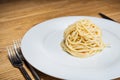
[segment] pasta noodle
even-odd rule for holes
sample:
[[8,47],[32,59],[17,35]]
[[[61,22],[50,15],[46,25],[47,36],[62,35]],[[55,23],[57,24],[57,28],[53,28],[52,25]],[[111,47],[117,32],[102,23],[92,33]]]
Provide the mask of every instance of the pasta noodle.
[[82,58],[91,56],[97,53],[102,51],[106,46],[103,41],[102,38],[102,33],[99,27],[98,27],[89,20],[85,19],[81,20],[80,20],[69,26],[64,32],[64,39],[61,43],[61,45],[64,51],[68,52],[69,53],[74,56]]

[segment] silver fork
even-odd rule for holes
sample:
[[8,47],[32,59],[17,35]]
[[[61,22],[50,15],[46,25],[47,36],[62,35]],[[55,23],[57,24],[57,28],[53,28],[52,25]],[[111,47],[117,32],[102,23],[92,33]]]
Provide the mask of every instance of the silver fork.
[[14,52],[14,48],[12,44],[11,46],[8,46],[7,49],[8,53],[8,57],[10,61],[13,66],[19,69],[25,78],[27,80],[32,80],[26,71],[23,66],[23,63],[19,57],[17,56],[15,50]]
[[13,40],[13,43],[15,51],[20,58],[21,59],[24,61],[25,59],[22,54],[21,48],[20,47],[21,43],[21,39],[17,39],[19,40]]
[[19,40],[15,40],[13,41],[14,47],[14,48],[18,56],[19,57],[23,60],[21,61],[24,61],[25,64],[31,72],[33,76],[35,79],[36,80],[40,80],[40,78],[36,72],[33,68],[25,59],[22,54],[21,48],[20,47],[21,43],[21,39],[17,39]]

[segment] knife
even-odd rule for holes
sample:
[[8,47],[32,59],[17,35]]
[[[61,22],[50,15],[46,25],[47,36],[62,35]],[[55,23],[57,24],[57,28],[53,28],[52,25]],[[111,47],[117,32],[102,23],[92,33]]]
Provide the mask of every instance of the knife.
[[102,13],[99,13],[99,15],[103,18],[116,22],[117,22],[117,21],[109,17]]

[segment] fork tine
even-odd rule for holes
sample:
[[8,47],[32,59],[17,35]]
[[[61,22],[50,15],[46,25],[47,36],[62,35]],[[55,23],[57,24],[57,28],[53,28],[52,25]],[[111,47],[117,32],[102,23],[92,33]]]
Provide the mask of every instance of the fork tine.
[[13,41],[14,45],[16,48],[20,48],[20,41],[22,40],[19,39],[17,40],[15,40]]
[[14,60],[18,60],[20,58],[17,58],[17,54],[15,50],[14,51],[14,46],[12,44],[11,48],[11,52],[14,59]]
[[7,47],[8,52],[8,56],[12,64],[14,65],[14,57],[12,49],[12,45],[11,45]]
[[11,59],[13,66],[15,62],[20,62],[19,58],[17,56],[16,51],[15,53],[14,49],[13,45],[12,45],[8,47],[8,52],[9,50],[8,56],[9,54],[10,59],[10,61]]
[[22,53],[20,46],[22,44],[20,43],[21,39],[16,39],[18,40],[14,40],[13,42],[15,50],[17,54],[17,55],[21,57],[21,59],[24,59]]
[[16,47],[14,48],[18,48],[17,40],[13,40],[13,45]]
[[22,53],[22,52],[20,48],[21,48],[21,39],[18,39],[17,44],[18,44],[19,52]]
[[13,40],[13,44],[14,50],[16,53],[19,58],[19,47],[17,43],[17,40]]
[[20,48],[21,43],[21,39],[16,40],[18,41],[18,45]]
[[13,44],[15,51],[17,49],[16,40],[13,40]]
[[9,48],[9,45],[7,48],[8,53],[8,57],[11,63],[13,64],[13,62],[11,56],[11,52]]
[[8,53],[9,56],[12,57],[13,57],[13,53],[12,55],[13,52],[11,47],[13,46],[11,45],[7,47]]

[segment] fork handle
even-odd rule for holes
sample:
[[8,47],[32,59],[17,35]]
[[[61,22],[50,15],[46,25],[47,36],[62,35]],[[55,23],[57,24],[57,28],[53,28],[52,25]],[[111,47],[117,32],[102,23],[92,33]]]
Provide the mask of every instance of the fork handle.
[[37,73],[36,72],[30,64],[25,60],[24,61],[25,64],[31,72],[35,79],[36,80],[41,80]]
[[25,78],[27,80],[32,80],[22,65],[21,67],[20,65],[19,69]]

